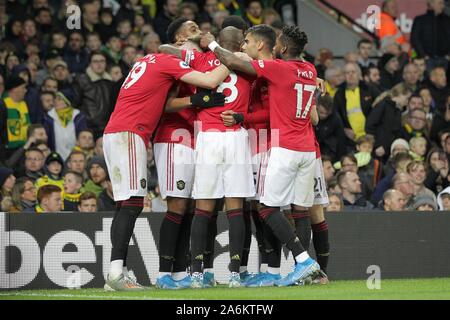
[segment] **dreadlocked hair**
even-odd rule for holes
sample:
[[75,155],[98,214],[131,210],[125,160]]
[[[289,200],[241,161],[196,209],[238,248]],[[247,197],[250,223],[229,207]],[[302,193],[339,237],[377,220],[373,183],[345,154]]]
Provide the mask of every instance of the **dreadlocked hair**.
[[285,26],[282,30],[282,38],[284,43],[288,46],[288,50],[291,55],[296,56],[300,56],[303,52],[305,46],[308,42],[308,38],[306,33],[300,30],[300,28],[296,26]]

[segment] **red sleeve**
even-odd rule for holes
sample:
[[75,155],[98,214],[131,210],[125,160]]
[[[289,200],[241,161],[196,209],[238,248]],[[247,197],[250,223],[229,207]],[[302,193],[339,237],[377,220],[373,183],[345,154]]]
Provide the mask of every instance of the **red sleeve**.
[[193,126],[194,121],[196,120],[197,114],[196,110],[193,108],[187,108],[178,112],[180,116]]
[[162,69],[163,72],[168,75],[176,79],[177,80],[179,79],[186,74],[191,72],[194,71],[192,68],[183,61],[173,56],[167,56],[167,58]]
[[270,113],[269,109],[261,109],[259,110],[251,113],[247,113],[245,121],[245,124],[264,123],[270,122],[269,121],[270,117]]
[[279,78],[280,74],[280,70],[277,70],[277,64],[276,60],[252,60],[251,63],[255,70],[258,78],[263,78],[269,81],[276,80],[277,76]]

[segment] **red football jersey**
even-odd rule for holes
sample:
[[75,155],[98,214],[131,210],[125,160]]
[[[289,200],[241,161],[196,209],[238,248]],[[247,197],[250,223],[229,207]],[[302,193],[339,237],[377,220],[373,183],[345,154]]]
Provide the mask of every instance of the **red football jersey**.
[[[241,128],[240,124],[229,127],[225,126],[221,117],[221,113],[226,110],[232,110],[238,113],[244,113],[244,118],[248,111],[249,100],[250,98],[251,84],[254,78],[250,76],[232,72],[215,91],[222,92],[226,96],[225,105],[221,106],[201,109],[198,113],[197,120],[201,122],[201,131],[206,131],[212,129],[218,131],[237,130]],[[221,65],[214,53],[210,51],[203,53],[196,51],[189,51],[183,50],[182,60],[189,61],[190,66],[194,69],[201,72],[209,72]]]
[[310,120],[310,109],[314,101],[314,93],[316,89],[316,83],[317,73],[315,67],[310,63],[297,60],[292,60],[286,61],[278,59],[276,60],[260,60],[251,62],[256,71],[259,78],[263,78],[268,81],[270,110],[270,125],[272,137],[271,140],[272,147],[277,145],[283,148],[303,152],[315,152],[314,134]]
[[193,71],[186,63],[173,56],[162,54],[150,54],[136,61],[124,82],[119,93],[115,108],[105,129],[105,133],[112,133],[125,131],[137,133],[144,141],[147,145],[162,115],[169,90],[175,82],[177,80],[186,74]]
[[254,81],[251,88],[251,96],[248,115],[245,118],[244,125],[248,130],[250,141],[251,150],[253,155],[263,151],[267,151],[270,147],[270,122],[269,101],[267,81],[264,79],[259,78]]
[[[187,108],[177,112],[171,112],[163,113],[161,120],[156,131],[153,143],[179,143],[192,148],[194,147],[194,122],[196,119],[196,110],[193,108]],[[181,82],[179,85],[179,91],[177,97],[186,97],[195,94],[195,87]]]

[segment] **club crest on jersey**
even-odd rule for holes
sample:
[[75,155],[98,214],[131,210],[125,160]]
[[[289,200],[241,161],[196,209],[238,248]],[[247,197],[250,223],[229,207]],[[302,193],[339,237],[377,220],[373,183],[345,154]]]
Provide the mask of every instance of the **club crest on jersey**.
[[146,183],[146,179],[144,178],[140,180],[140,184],[143,189],[145,189],[147,184]]
[[258,64],[260,68],[264,68],[264,61],[262,60],[258,60]]
[[188,64],[184,61],[180,61],[180,67],[184,69],[186,69],[190,68]]
[[183,180],[179,180],[178,182],[177,180],[177,188],[180,190],[184,190],[185,188],[185,182]]
[[210,98],[208,95],[206,95],[203,97],[203,101],[205,102],[209,102]]

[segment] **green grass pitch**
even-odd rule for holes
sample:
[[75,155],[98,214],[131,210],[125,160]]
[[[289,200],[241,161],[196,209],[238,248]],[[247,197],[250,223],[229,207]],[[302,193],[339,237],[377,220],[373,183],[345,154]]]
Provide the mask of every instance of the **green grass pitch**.
[[366,281],[332,281],[329,285],[279,288],[274,287],[258,288],[238,288],[230,289],[223,285],[209,289],[196,290],[192,289],[180,290],[159,290],[154,287],[142,292],[106,292],[101,289],[53,290],[0,291],[0,300],[123,300],[212,300],[216,299],[225,300],[347,300],[387,300],[391,299],[400,300],[406,299],[419,300],[450,300],[450,278],[434,278],[427,279],[381,280],[381,289],[375,289],[369,290],[366,285]]

